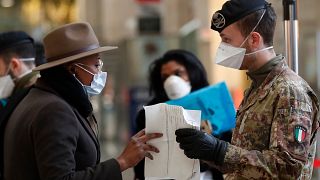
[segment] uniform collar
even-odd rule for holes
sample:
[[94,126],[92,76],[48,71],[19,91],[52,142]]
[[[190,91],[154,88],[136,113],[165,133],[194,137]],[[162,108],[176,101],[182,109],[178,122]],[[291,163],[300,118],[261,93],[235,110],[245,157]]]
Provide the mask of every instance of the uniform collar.
[[270,91],[270,89],[276,81],[278,76],[286,69],[288,68],[285,59],[282,55],[278,55],[276,58],[282,59],[281,60],[277,65],[273,66],[273,67],[271,71],[264,80],[259,87],[255,90],[254,89],[253,84],[251,84],[251,86],[247,91],[246,89],[244,101],[242,103],[239,109],[241,111],[243,111],[247,109],[258,101],[262,101],[268,94]]
[[281,62],[283,58],[282,57],[284,56],[277,56],[273,58],[260,68],[258,70],[251,72],[247,72],[247,74],[250,78],[252,80],[252,84],[254,89],[258,88],[264,81],[275,66]]

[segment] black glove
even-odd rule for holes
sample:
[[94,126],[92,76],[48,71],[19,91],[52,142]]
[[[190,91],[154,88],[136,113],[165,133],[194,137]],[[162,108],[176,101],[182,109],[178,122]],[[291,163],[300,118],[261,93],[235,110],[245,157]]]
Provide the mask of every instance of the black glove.
[[183,149],[186,156],[193,159],[198,159],[210,161],[214,161],[217,165],[219,165],[223,164],[228,145],[229,144],[224,141],[220,140],[204,132],[195,129],[185,128],[183,129],[179,129],[175,131],[176,137],[176,141],[181,144],[179,145],[181,149]]

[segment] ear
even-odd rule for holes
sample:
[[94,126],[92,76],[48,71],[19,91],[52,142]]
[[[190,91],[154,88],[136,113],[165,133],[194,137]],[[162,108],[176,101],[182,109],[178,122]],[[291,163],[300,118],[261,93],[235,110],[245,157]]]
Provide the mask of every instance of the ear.
[[66,68],[69,72],[69,73],[74,74],[76,74],[76,68],[74,64],[69,64],[65,66]]
[[10,62],[11,66],[11,71],[14,77],[17,77],[21,74],[22,70],[22,62],[18,59],[19,58],[13,57]]
[[252,32],[250,36],[252,36],[247,40],[249,41],[249,45],[251,49],[258,49],[261,45],[262,43],[263,45],[263,41],[261,35],[257,32]]

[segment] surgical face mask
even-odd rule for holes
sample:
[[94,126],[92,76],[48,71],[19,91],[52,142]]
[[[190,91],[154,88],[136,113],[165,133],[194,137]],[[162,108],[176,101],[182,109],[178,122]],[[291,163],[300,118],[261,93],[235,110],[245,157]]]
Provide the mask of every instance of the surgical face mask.
[[171,100],[174,99],[182,98],[184,96],[190,93],[191,91],[191,87],[190,82],[188,82],[181,78],[177,76],[173,75],[171,75],[165,80],[164,84],[164,88],[167,95]]
[[10,75],[8,75],[0,77],[0,99],[7,98],[10,96],[15,86],[15,85]]
[[94,74],[86,69],[77,64],[75,64],[79,67],[90,74],[93,75],[93,79],[90,85],[91,86],[83,85],[83,86],[86,90],[89,96],[92,96],[100,94],[104,87],[107,79],[107,72],[104,72],[100,71],[96,74]]
[[258,50],[257,51],[246,54],[245,54],[246,50],[245,48],[242,48],[243,45],[247,40],[252,32],[256,29],[263,17],[266,11],[266,9],[258,21],[258,22],[250,33],[241,44],[240,47],[235,47],[229,44],[222,42],[220,44],[217,51],[216,56],[215,63],[227,67],[236,69],[240,69],[241,66],[243,62],[244,56],[247,55],[251,55],[256,53],[262,51],[273,48],[273,46]]

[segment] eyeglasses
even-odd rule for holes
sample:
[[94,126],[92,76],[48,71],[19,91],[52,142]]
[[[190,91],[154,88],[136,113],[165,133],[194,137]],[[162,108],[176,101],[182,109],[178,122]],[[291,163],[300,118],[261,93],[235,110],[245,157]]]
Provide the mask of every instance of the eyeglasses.
[[[100,73],[101,69],[102,71],[103,63],[103,62],[99,57],[98,62],[98,63],[94,65]],[[79,65],[87,67],[92,68],[92,66],[80,63],[76,63]]]

